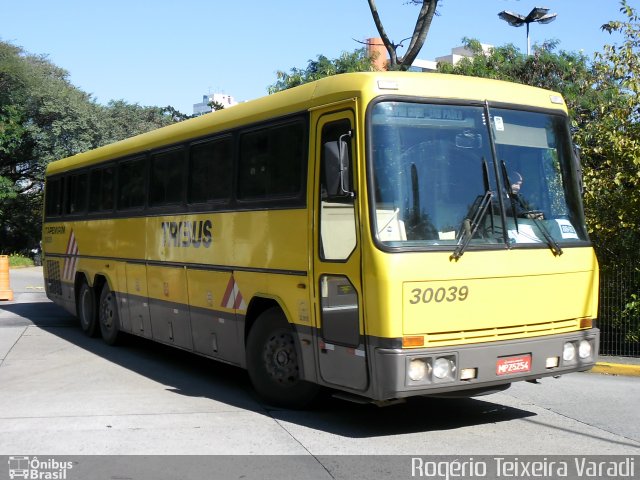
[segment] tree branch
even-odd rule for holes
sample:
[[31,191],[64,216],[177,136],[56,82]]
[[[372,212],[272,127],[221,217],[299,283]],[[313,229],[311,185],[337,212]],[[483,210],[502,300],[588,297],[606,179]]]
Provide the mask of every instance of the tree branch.
[[431,24],[436,11],[437,5],[439,0],[424,0],[421,7],[411,40],[410,44],[406,53],[400,60],[400,65],[406,68],[410,67],[420,51],[426,39]]
[[367,0],[375,24],[383,43],[389,54],[389,69],[392,70],[399,68],[403,70],[408,69],[416,58],[422,47],[425,41],[438,4],[439,0],[410,0],[413,5],[422,5],[418,16],[407,52],[403,57],[399,58],[397,54],[397,48],[402,44],[394,44],[390,39],[384,28],[381,20],[374,0]]
[[390,40],[384,28],[382,23],[374,0],[367,0],[372,14],[373,19],[379,34],[389,54],[390,58],[390,65],[397,65],[397,58],[396,47]]

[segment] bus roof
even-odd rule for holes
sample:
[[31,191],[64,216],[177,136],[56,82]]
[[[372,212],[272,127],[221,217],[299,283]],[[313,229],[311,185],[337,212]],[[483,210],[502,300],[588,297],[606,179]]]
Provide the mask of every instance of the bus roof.
[[233,128],[312,109],[320,106],[353,98],[359,98],[366,104],[373,98],[384,95],[421,97],[425,98],[495,102],[558,110],[566,113],[566,107],[560,95],[556,92],[509,82],[465,76],[430,73],[404,72],[370,72],[343,74],[329,77],[241,104],[132,137],[121,141],[50,163],[47,168],[47,176],[75,168],[142,153],[148,150],[176,144]]

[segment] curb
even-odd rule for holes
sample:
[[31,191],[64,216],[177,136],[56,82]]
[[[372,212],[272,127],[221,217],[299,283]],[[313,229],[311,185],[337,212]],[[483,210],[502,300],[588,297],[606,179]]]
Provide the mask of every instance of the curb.
[[640,365],[628,364],[622,364],[603,362],[598,362],[591,370],[591,372],[596,373],[612,375],[633,376],[640,376]]

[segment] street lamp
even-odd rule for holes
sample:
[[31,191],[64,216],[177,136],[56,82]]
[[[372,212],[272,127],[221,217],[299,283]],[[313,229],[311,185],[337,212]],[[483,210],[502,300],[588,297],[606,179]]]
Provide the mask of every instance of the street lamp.
[[549,10],[548,8],[534,7],[526,17],[520,14],[508,11],[503,11],[498,14],[499,18],[505,21],[510,25],[516,27],[520,27],[526,24],[527,38],[527,55],[530,55],[530,50],[529,27],[530,23],[537,23],[546,24],[555,20],[557,15],[556,13],[548,14]]

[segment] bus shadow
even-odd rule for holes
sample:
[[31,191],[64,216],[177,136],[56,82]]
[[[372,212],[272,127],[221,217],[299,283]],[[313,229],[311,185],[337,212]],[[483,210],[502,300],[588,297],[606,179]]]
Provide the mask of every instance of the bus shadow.
[[368,404],[364,405],[351,403],[331,397],[327,394],[322,402],[317,402],[312,413],[289,410],[272,410],[271,415],[277,419],[351,438],[364,438],[416,433],[432,431],[445,431],[487,424],[495,424],[537,415],[532,412],[491,402],[490,396],[479,398],[455,398],[411,397],[406,402],[384,407]]
[[[12,312],[19,318],[95,355],[165,386],[167,391],[183,396],[208,399],[309,428],[349,438],[363,438],[442,430],[453,430],[465,427],[509,421],[534,416],[532,412],[491,402],[490,397],[454,399],[421,397],[411,398],[404,403],[381,408],[371,404],[357,404],[333,398],[329,390],[324,390],[316,401],[306,410],[294,410],[274,408],[261,402],[253,390],[246,372],[242,369],[129,334],[123,334],[117,347],[108,346],[99,338],[87,338],[80,329],[75,318],[52,303],[7,305],[2,308]],[[50,314],[43,315],[45,308]]]
[[42,328],[51,327],[56,327],[77,326],[77,320],[61,307],[47,300],[25,303],[6,303],[0,304],[0,325],[6,327],[35,325]]

